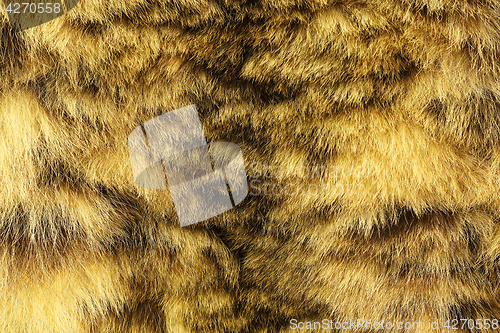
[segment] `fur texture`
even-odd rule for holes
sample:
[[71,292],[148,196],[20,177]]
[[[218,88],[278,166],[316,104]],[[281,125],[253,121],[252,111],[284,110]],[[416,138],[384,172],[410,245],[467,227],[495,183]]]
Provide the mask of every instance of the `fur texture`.
[[[500,2],[491,0],[258,0],[81,0],[72,11],[48,23],[22,32],[14,32],[1,2],[0,127],[0,333],[161,332],[294,332],[289,321],[352,320],[423,322],[422,332],[444,332],[448,318],[499,319],[500,183]],[[196,104],[208,141],[229,141],[241,146],[249,179],[250,195],[238,206],[219,217],[181,229],[168,191],[139,189],[134,182],[127,149],[127,137],[133,129],[153,117],[190,104]],[[429,329],[426,324],[439,319],[440,329]],[[405,332],[397,327],[386,331]],[[362,327],[359,332],[376,331]]]

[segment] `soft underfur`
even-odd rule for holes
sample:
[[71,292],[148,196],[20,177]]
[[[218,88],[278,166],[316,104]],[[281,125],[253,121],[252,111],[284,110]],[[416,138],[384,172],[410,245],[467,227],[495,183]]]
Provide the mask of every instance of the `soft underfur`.
[[[73,10],[53,21],[19,33],[10,26],[1,0],[0,91],[0,327],[1,333],[160,332],[296,332],[290,320],[306,323],[325,319],[342,322],[360,318],[374,322],[423,322],[422,332],[445,332],[446,319],[500,319],[500,1],[486,0],[352,0],[325,1],[279,0],[81,0]],[[241,146],[248,176],[250,195],[235,208],[210,220],[181,228],[168,190],[145,190],[135,186],[126,141],[133,129],[157,115],[195,103],[208,141],[229,141]],[[439,329],[429,329],[428,323],[439,320]],[[385,332],[415,332],[396,327]],[[363,325],[357,332],[376,331]]]

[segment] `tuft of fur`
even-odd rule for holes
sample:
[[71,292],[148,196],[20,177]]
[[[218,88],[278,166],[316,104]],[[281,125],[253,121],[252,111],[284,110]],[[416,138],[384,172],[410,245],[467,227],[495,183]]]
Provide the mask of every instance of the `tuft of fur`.
[[[81,0],[73,10],[47,23],[19,33],[9,22],[4,4],[0,2],[0,184],[0,333],[69,332],[295,332],[289,321],[312,322],[327,319],[337,323],[362,318],[375,322],[423,322],[422,332],[447,332],[443,324],[450,319],[500,319],[500,198],[499,194],[500,158],[500,5],[497,1],[433,0],[250,0]],[[127,151],[127,137],[133,129],[153,117],[190,104],[196,104],[208,141],[229,141],[241,146],[248,174],[250,195],[234,209],[196,225],[180,228],[169,191],[140,189],[135,185]],[[436,320],[441,324],[437,330],[426,325]],[[359,332],[376,331],[360,327]],[[386,331],[404,332],[396,327]]]

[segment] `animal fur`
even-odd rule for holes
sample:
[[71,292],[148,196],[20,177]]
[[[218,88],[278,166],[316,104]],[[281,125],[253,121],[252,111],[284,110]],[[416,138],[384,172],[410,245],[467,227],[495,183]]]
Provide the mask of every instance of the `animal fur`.
[[[421,332],[445,332],[444,322],[453,319],[500,319],[500,195],[500,3],[492,0],[261,0],[257,1],[227,0],[81,0],[73,10],[52,21],[20,33],[8,22],[5,6],[1,3],[0,75],[0,333],[161,332],[295,332],[290,321],[313,322],[324,319],[341,322],[362,318],[376,322],[424,322]],[[208,141],[230,141],[242,147],[251,193],[238,207],[209,220],[181,229],[168,190],[143,190],[134,184],[126,142],[131,131],[152,117],[195,103]],[[430,329],[427,323],[439,320],[439,329]],[[318,328],[304,331],[354,331]],[[263,190],[282,189],[289,185],[287,193]],[[363,326],[357,332],[377,331]],[[407,332],[395,327],[386,332]]]

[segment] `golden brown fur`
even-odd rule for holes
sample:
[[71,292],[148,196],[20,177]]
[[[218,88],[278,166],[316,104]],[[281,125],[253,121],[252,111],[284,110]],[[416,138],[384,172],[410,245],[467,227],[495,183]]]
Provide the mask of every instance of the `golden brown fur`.
[[[307,1],[83,0],[67,15],[19,34],[11,29],[2,3],[0,76],[0,332],[263,332],[291,332],[290,319],[301,321],[368,319],[375,321],[444,321],[454,318],[500,318],[499,264],[500,172],[500,2],[484,0],[383,0]],[[208,141],[229,141],[241,146],[249,177],[260,191],[263,183],[303,189],[315,183],[322,191],[294,191],[289,195],[251,195],[236,208],[207,221],[181,229],[168,191],[139,189],[134,182],[127,149],[127,137],[133,129],[153,117],[190,104],[196,104]],[[309,166],[326,166],[327,173],[308,173]]]

